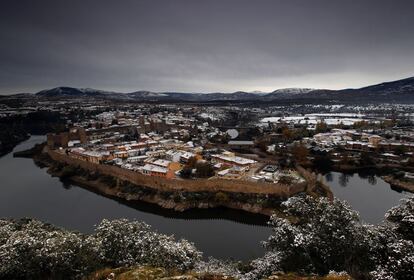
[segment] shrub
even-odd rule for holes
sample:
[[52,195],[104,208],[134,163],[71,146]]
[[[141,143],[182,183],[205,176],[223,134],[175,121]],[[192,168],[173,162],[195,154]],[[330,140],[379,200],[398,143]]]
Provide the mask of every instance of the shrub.
[[385,261],[377,266],[375,270],[370,273],[371,277],[374,279],[401,280],[406,280],[413,279],[414,271],[414,243],[409,240],[395,240],[395,241],[386,245],[386,251],[387,257]]
[[153,232],[147,224],[138,222],[130,222],[126,220],[102,221],[93,235],[85,235],[60,229],[35,220],[9,221],[0,219],[0,279],[78,279],[91,272],[106,266],[115,266],[145,264],[167,268],[184,270],[192,268],[201,258],[201,253],[197,251],[193,244],[185,240],[175,241],[173,237]]
[[407,198],[401,204],[387,211],[385,222],[377,226],[361,223],[357,214],[346,203],[336,199],[332,202],[324,198],[314,199],[308,196],[296,196],[282,203],[284,216],[291,217],[290,221],[272,215],[270,223],[274,231],[265,244],[267,251],[264,256],[252,261],[249,266],[243,268],[235,263],[215,260],[201,261],[201,253],[197,251],[193,244],[185,240],[176,241],[173,237],[154,232],[147,224],[140,222],[130,222],[124,219],[111,221],[103,220],[92,235],[88,235],[67,231],[33,220],[27,219],[18,221],[0,220],[0,279],[78,279],[91,272],[104,267],[120,266],[148,265],[165,269],[182,270],[194,269],[199,272],[224,274],[240,279],[257,280],[278,272],[295,272],[291,275],[327,274],[333,271],[345,271],[357,279],[409,280],[414,274],[414,197]]
[[112,188],[116,187],[117,185],[117,179],[115,177],[107,175],[103,175],[105,176],[100,177],[100,181]]
[[196,176],[202,178],[206,178],[210,177],[214,175],[214,169],[212,165],[210,163],[206,162],[201,162],[196,164]]
[[61,178],[66,178],[76,175],[78,170],[76,167],[69,165],[64,166],[61,170]]
[[219,203],[224,203],[228,201],[229,199],[228,195],[225,193],[221,192],[217,192],[215,195],[214,200]]
[[187,179],[191,177],[192,175],[192,168],[190,167],[185,167],[180,171],[179,175],[180,173],[180,177]]
[[361,166],[371,166],[375,164],[375,161],[373,157],[367,152],[362,152],[359,161]]
[[60,279],[69,279],[78,278],[83,275],[99,268],[98,246],[94,239],[77,233],[70,232],[55,228],[34,220],[24,220],[20,222],[5,221],[3,220],[0,225],[0,279],[43,279],[47,278]]
[[323,154],[319,155],[316,155],[314,160],[313,163],[316,169],[323,173],[326,173],[332,170],[334,163],[328,154]]
[[280,176],[280,177],[278,181],[278,183],[286,185],[288,185],[292,184],[293,180],[293,178],[291,176],[284,175]]
[[125,219],[111,221],[103,220],[96,230],[94,237],[100,242],[102,252],[105,262],[111,265],[118,266],[138,264],[145,264],[167,268],[177,268],[183,270],[192,268],[197,261],[201,258],[201,253],[197,251],[193,244],[183,239],[176,242],[173,237],[150,231],[150,226],[141,222],[129,222]]
[[385,217],[388,222],[390,222],[395,231],[402,235],[403,238],[409,240],[414,241],[414,197],[403,199],[401,204],[392,208],[386,213]]
[[292,197],[283,203],[285,216],[294,217],[293,222],[273,216],[269,222],[273,228],[273,233],[265,243],[267,251],[266,255],[252,262],[253,270],[245,275],[249,279],[257,279],[271,274],[278,271],[290,271],[307,274],[313,273],[324,275],[331,271],[346,271],[357,279],[410,279],[414,273],[414,247],[413,243],[414,203],[414,197],[407,199],[400,205],[389,210],[386,216],[387,222],[377,226],[364,224],[360,222],[358,214],[345,203],[337,199],[331,202],[324,198],[314,199],[308,196]]

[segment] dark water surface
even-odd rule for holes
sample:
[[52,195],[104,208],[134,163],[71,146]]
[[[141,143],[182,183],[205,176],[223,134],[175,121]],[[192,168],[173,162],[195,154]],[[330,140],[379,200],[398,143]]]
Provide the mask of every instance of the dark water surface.
[[[0,158],[0,217],[7,218],[33,217],[69,229],[85,232],[92,232],[95,225],[105,218],[109,219],[124,218],[140,220],[144,221],[160,232],[168,234],[173,234],[178,238],[185,238],[193,242],[205,255],[223,258],[232,258],[245,260],[262,255],[263,251],[259,242],[266,239],[272,230],[264,225],[265,221],[262,216],[246,215],[241,212],[222,209],[198,211],[191,211],[180,214],[147,204],[136,204],[126,205],[79,187],[62,183],[58,178],[54,178],[47,174],[45,169],[41,169],[34,164],[32,159],[20,158],[13,158],[12,152]],[[15,147],[14,152],[27,149],[45,140],[44,136],[33,136],[28,140]]]
[[[266,239],[271,232],[270,228],[263,225],[265,221],[262,216],[250,215],[241,212],[222,209],[198,210],[179,213],[144,203],[132,203],[127,205],[76,186],[64,183],[46,173],[46,169],[41,169],[35,165],[31,159],[14,158],[11,153],[0,158],[0,217],[11,218],[32,217],[70,229],[85,232],[92,232],[95,225],[105,218],[109,219],[122,218],[141,220],[151,225],[160,232],[168,234],[173,234],[178,238],[185,238],[193,242],[207,256],[246,260],[264,254],[259,242]],[[357,174],[346,178],[339,173],[332,173],[328,178],[328,182],[337,197],[347,200],[353,207],[361,213],[361,217],[367,222],[376,223],[381,221],[387,209],[397,204],[404,194],[394,191],[378,177],[368,179],[360,178]],[[44,142],[45,136],[33,136],[18,146],[13,151],[25,150],[32,147],[37,143]]]
[[408,193],[395,190],[392,189],[389,184],[385,182],[378,176],[365,174],[351,174],[351,175],[333,172],[326,176],[326,182],[331,188],[335,196],[340,199],[345,200],[351,205],[353,209],[357,210],[360,214],[361,219],[366,222],[376,224],[382,221],[387,210],[399,204],[400,200],[401,199],[409,195]]

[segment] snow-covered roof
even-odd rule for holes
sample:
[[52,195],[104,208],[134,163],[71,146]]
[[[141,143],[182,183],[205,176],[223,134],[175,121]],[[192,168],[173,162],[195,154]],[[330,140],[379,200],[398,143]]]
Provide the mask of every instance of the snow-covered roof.
[[168,172],[168,169],[166,168],[151,164],[146,164],[138,169],[149,172],[166,173]]

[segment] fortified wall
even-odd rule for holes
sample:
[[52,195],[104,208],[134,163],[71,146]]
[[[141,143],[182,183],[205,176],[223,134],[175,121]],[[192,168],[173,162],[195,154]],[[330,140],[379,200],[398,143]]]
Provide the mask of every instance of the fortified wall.
[[69,141],[74,140],[79,140],[82,144],[87,142],[87,135],[85,129],[80,127],[78,128],[72,128],[67,132],[62,132],[58,134],[50,133],[47,134],[47,146],[52,149],[55,148],[60,147],[64,147],[64,148],[68,147],[68,145]]
[[196,179],[192,180],[168,179],[157,177],[153,177],[141,174],[135,171],[125,169],[115,166],[92,163],[69,157],[69,156],[56,150],[46,149],[49,156],[55,161],[74,166],[78,166],[85,170],[115,177],[139,186],[148,187],[159,191],[172,192],[178,191],[189,192],[232,192],[250,194],[266,194],[282,198],[287,198],[301,192],[305,191],[307,186],[306,182],[293,185],[289,185],[269,183],[253,182],[238,180],[232,180],[216,178],[208,179]]

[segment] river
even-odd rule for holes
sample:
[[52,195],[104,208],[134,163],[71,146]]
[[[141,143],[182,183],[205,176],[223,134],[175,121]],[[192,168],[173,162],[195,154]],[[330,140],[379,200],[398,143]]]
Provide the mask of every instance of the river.
[[[266,226],[263,217],[254,215],[246,215],[242,212],[223,209],[190,211],[181,214],[155,206],[142,203],[136,203],[132,205],[126,205],[109,198],[94,193],[83,188],[61,182],[58,178],[51,177],[45,170],[36,166],[32,159],[16,158],[10,153],[0,158],[1,181],[0,188],[0,217],[7,218],[13,218],[32,217],[69,229],[88,233],[93,231],[93,227],[103,219],[129,218],[146,222],[159,232],[169,234],[174,234],[176,238],[184,238],[193,242],[207,256],[213,256],[219,258],[232,258],[246,260],[263,255],[264,250],[259,243],[269,236],[271,229]],[[45,140],[45,136],[33,136],[15,148],[13,152],[28,149]]]
[[[201,210],[189,211],[181,214],[155,206],[142,203],[136,203],[127,205],[76,186],[63,182],[59,179],[52,177],[43,169],[36,166],[31,159],[21,158],[16,158],[10,153],[0,158],[1,189],[0,204],[0,217],[7,218],[33,217],[69,229],[89,233],[93,231],[93,227],[105,218],[109,219],[124,218],[144,221],[161,233],[174,234],[176,238],[185,238],[193,242],[207,256],[245,260],[260,256],[263,252],[260,242],[267,239],[272,230],[266,226],[263,217],[225,209]],[[334,173],[327,177],[335,195],[340,198],[348,201],[356,210],[360,211],[363,220],[373,223],[380,222],[386,210],[396,204],[405,195],[394,191],[384,182],[378,178],[369,180],[361,178],[356,175],[345,178],[338,173]],[[31,138],[17,146],[13,152],[23,150],[33,147],[37,143],[44,141],[45,136],[32,136]]]
[[387,210],[394,206],[398,205],[400,200],[408,195],[408,192],[400,192],[391,188],[389,184],[384,181],[378,176],[365,174],[346,174],[335,172],[333,172],[328,175],[325,175],[326,181],[331,188],[335,196],[340,199],[345,200],[352,206],[352,208],[358,211],[362,220],[366,222],[376,224],[382,221]]

